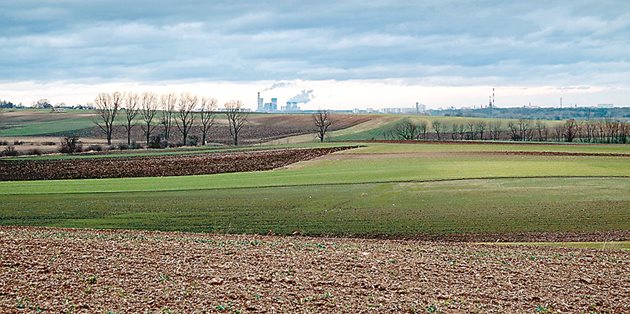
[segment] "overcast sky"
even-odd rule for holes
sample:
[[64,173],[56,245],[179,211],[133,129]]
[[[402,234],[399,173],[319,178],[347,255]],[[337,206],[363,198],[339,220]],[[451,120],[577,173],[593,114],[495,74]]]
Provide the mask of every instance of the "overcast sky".
[[404,107],[419,101],[432,107],[485,105],[494,86],[498,106],[557,105],[561,96],[566,104],[592,105],[602,103],[630,106],[630,1],[377,1],[213,1],[191,0],[166,1],[100,0],[1,0],[0,7],[0,99],[28,104],[40,98],[71,104],[92,101],[98,92],[118,90],[188,91],[218,98],[222,102],[237,98],[254,107],[257,91],[263,91],[264,98],[277,97],[281,103],[304,90],[313,90],[313,98],[305,108]]

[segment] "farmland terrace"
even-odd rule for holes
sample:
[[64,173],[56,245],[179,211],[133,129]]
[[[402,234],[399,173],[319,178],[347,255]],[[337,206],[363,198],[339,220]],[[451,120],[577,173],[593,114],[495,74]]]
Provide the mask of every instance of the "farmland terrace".
[[[488,144],[470,145],[365,143],[363,147],[344,150],[270,170],[199,175],[42,181],[0,182],[0,224],[58,227],[134,229],[222,233],[279,234],[430,239],[465,238],[476,234],[472,239],[511,241],[546,241],[552,232],[554,240],[587,241],[628,240],[630,227],[630,186],[629,147],[625,145],[550,145]],[[96,163],[101,159],[115,167],[119,158],[96,158],[85,156],[75,160],[62,160],[58,162]],[[259,164],[261,158],[250,158]]]
[[[116,171],[134,164],[157,169],[180,169],[184,163],[210,168],[225,165],[265,164],[265,156],[274,155],[269,166],[279,160],[281,167],[260,171],[193,175],[54,180],[0,181],[0,312],[213,312],[500,312],[523,313],[580,312],[629,313],[627,270],[630,266],[630,145],[558,145],[406,143],[365,143],[355,145],[350,143],[274,145],[244,148],[210,147],[196,149],[26,157],[1,160],[1,166],[24,162],[25,167],[6,172],[18,176],[53,176],[33,165],[88,166]],[[310,159],[288,164],[305,153]],[[134,174],[120,170],[121,177]]]

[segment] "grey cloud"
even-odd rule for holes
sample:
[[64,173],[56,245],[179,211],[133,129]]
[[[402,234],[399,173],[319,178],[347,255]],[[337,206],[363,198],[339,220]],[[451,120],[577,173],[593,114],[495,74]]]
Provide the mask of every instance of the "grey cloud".
[[556,84],[568,86],[594,84],[627,85],[622,78],[629,73],[630,35],[626,1],[603,1],[594,5],[591,1],[558,1],[506,3],[497,1],[424,1],[420,3],[401,1],[290,2],[208,1],[180,0],[175,6],[169,1],[42,1],[26,0],[0,3],[0,54],[7,57],[0,58],[0,80],[132,80],[152,81],[175,80],[234,80],[238,81],[312,79],[384,79],[393,78],[455,85],[488,82],[503,84]]

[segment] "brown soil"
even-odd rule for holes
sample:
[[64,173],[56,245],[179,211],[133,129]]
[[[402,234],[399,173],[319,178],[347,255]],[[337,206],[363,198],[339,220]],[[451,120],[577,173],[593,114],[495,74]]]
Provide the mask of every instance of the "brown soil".
[[214,312],[237,313],[421,313],[432,312],[455,313],[561,313],[630,313],[630,284],[627,271],[630,267],[630,252],[536,247],[511,247],[458,243],[237,235],[211,235],[176,233],[127,231],[104,231],[11,227],[0,227],[0,313],[48,312],[99,313],[207,313]]
[[19,180],[81,179],[92,178],[147,177],[166,176],[181,176],[220,173],[268,170],[288,165],[300,161],[310,159],[334,152],[354,147],[335,147],[333,148],[303,149],[269,150],[263,151],[162,156],[94,158],[58,160],[0,160],[0,181]]

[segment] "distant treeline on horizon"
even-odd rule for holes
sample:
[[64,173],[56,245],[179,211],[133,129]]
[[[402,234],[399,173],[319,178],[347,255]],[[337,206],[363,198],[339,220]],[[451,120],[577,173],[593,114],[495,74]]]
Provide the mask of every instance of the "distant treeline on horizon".
[[[495,107],[493,108],[488,107],[484,108],[473,108],[459,109],[455,108],[447,109],[430,109],[426,111],[426,115],[435,116],[473,117],[484,118],[525,119],[563,120],[574,119],[586,120],[593,119],[630,119],[630,107],[567,107],[563,108],[555,107],[540,107],[536,108],[528,107],[515,107],[505,108]],[[0,108],[9,109],[27,109],[31,108],[44,109],[49,109],[55,107],[49,103],[43,105],[39,102],[31,106],[25,106],[21,104],[16,104],[9,101],[0,100]],[[75,109],[93,109],[93,106],[86,105],[68,106],[63,104],[62,108]],[[331,110],[332,112],[347,113],[352,113],[352,110]],[[312,113],[315,111],[301,111],[296,113]]]
[[582,120],[614,118],[615,119],[630,119],[630,107],[568,107],[564,108],[552,107],[537,108],[525,107],[499,108],[496,107],[492,108],[467,109],[447,109],[427,110],[427,114],[434,116],[449,116],[466,117],[520,119],[530,119],[559,120],[578,119]]

